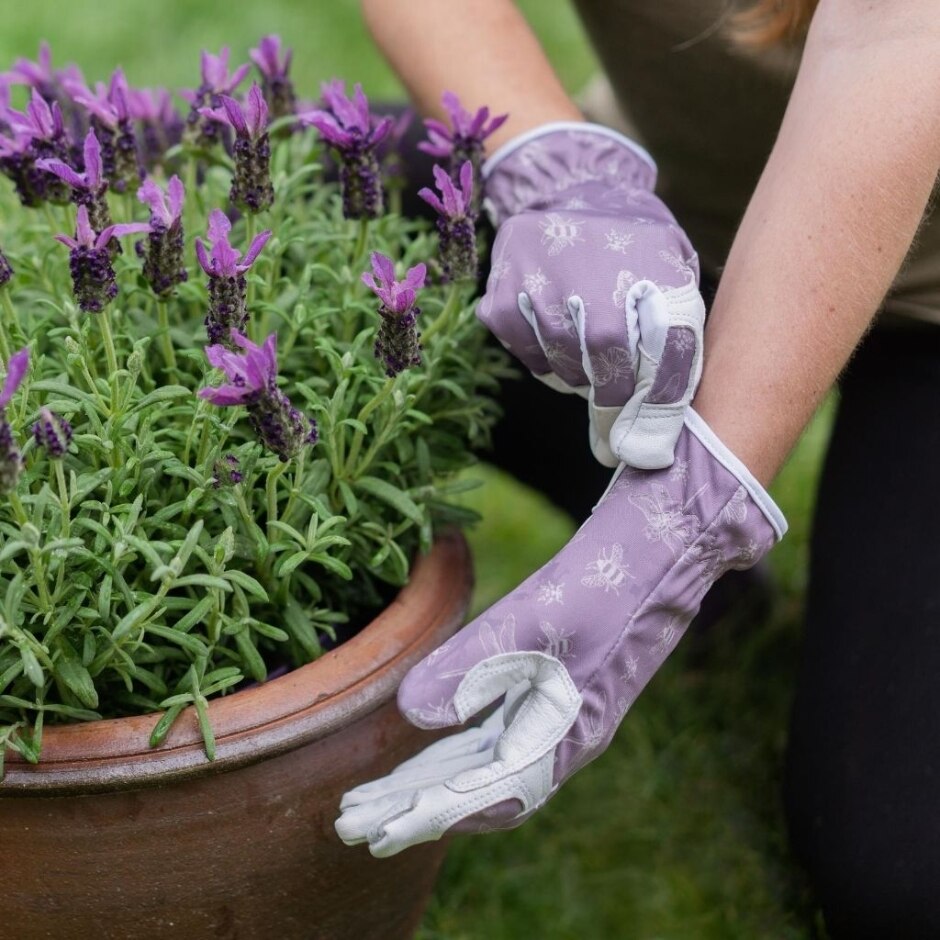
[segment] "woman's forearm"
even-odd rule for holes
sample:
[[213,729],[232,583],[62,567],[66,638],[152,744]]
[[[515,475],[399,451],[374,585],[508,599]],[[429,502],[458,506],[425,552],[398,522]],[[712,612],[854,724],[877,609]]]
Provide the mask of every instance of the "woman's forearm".
[[581,119],[580,112],[566,93],[529,27],[511,0],[361,0],[365,20],[377,44],[407,88],[422,114],[444,118],[440,100],[443,89],[455,92],[470,110],[486,104],[493,113],[509,113],[510,118],[486,143],[490,150],[521,132],[550,121]]
[[800,73],[774,150],[737,234],[707,328],[704,376],[694,405],[722,438],[764,483],[774,475],[872,319],[910,247],[940,167],[940,32],[933,0],[905,0],[870,11],[854,0],[822,0],[806,48]]

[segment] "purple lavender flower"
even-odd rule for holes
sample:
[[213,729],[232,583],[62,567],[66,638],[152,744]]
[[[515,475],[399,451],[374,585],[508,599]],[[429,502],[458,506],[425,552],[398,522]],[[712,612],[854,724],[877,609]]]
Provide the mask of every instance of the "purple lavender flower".
[[0,76],[13,84],[26,85],[38,91],[41,96],[50,103],[59,100],[63,81],[81,80],[81,71],[74,65],[69,65],[61,70],[53,69],[51,49],[48,43],[44,41],[40,43],[38,56],[36,62],[23,58],[18,58],[10,70]]
[[89,221],[89,214],[85,205],[78,208],[75,238],[60,233],[54,237],[70,249],[70,270],[73,282],[73,290],[80,309],[87,312],[100,312],[118,293],[109,242],[113,239],[128,234],[149,232],[150,228],[146,223],[111,224],[97,234]]
[[34,437],[37,445],[45,450],[51,459],[63,459],[72,441],[73,435],[72,426],[68,420],[47,408],[43,406],[40,410],[40,416],[33,426]]
[[128,92],[128,102],[130,117],[138,123],[142,161],[147,170],[152,171],[164,163],[164,156],[167,150],[181,142],[184,125],[183,121],[173,104],[172,95],[165,89],[132,89]]
[[508,120],[508,113],[491,118],[487,107],[482,107],[474,115],[464,109],[456,93],[445,91],[442,97],[442,103],[450,118],[451,127],[435,119],[424,119],[429,140],[418,144],[419,149],[435,157],[448,157],[450,174],[456,180],[460,170],[466,160],[471,160],[476,193],[473,209],[478,212],[481,186],[480,169],[483,157],[484,141]]
[[201,73],[202,81],[199,87],[193,91],[186,91],[181,94],[192,105],[186,120],[184,140],[192,145],[208,149],[220,140],[218,125],[204,116],[202,109],[208,107],[217,110],[221,105],[221,96],[231,94],[249,72],[251,65],[243,64],[230,74],[228,66],[230,53],[229,47],[223,47],[217,57],[203,50],[201,56]]
[[250,50],[249,55],[261,74],[264,96],[274,119],[296,113],[296,97],[292,81],[288,75],[292,58],[292,50],[287,49],[281,57],[281,38],[276,35],[267,35],[260,40],[258,48]]
[[351,219],[376,218],[381,214],[383,206],[383,194],[376,147],[392,130],[392,118],[374,119],[370,112],[367,99],[360,85],[356,84],[352,101],[345,95],[345,83],[338,79],[322,84],[322,96],[327,110],[312,110],[299,115],[302,121],[317,128],[325,140],[335,148],[340,157],[340,179],[343,196],[343,209],[345,217]]
[[473,172],[471,161],[466,160],[460,169],[458,183],[454,182],[446,171],[436,164],[433,168],[434,179],[441,194],[440,198],[427,186],[417,194],[440,214],[436,224],[440,234],[440,247],[443,267],[446,278],[451,281],[476,280],[478,272],[475,233],[476,213],[472,210]]
[[304,445],[317,443],[318,436],[317,424],[293,407],[288,397],[277,388],[276,334],[270,334],[260,348],[237,330],[232,329],[231,334],[233,345],[245,351],[239,354],[220,344],[206,347],[206,355],[210,364],[224,372],[230,382],[218,387],[201,389],[198,394],[217,406],[245,406],[248,411],[249,421],[260,442],[286,462],[298,454]]
[[6,407],[24,379],[29,367],[29,348],[23,348],[11,356],[7,364],[7,374],[0,395],[0,493],[6,494],[14,490],[18,481],[23,465],[22,456],[6,415]]
[[5,116],[6,111],[10,108],[11,100],[10,83],[8,78],[4,75],[0,73],[0,131],[8,129]]
[[100,144],[94,131],[90,130],[86,136],[83,149],[84,159],[84,173],[79,173],[63,161],[55,159],[46,159],[37,161],[37,166],[48,171],[72,187],[72,200],[80,206],[86,208],[91,227],[100,233],[111,225],[111,215],[105,195],[108,188],[108,182],[104,175]]
[[100,144],[104,174],[116,192],[123,193],[138,184],[141,178],[141,170],[137,144],[129,103],[130,89],[122,69],[118,68],[114,72],[108,85],[98,82],[93,92],[83,82],[69,81],[65,84],[74,101],[86,108],[91,117],[91,128],[95,131]]
[[254,82],[248,93],[245,107],[227,95],[220,96],[222,107],[216,110],[204,108],[201,113],[208,118],[229,126],[234,130],[236,137],[233,150],[235,162],[235,170],[230,192],[230,199],[234,205],[250,213],[258,213],[272,206],[274,195],[270,174],[270,145],[268,131],[268,108],[261,88]]
[[205,324],[210,343],[218,344],[233,350],[233,330],[243,332],[248,322],[246,273],[254,262],[271,235],[270,231],[261,232],[253,240],[243,258],[231,245],[228,238],[232,224],[221,210],[216,209],[210,214],[208,236],[211,247],[207,250],[201,239],[196,238],[196,255],[201,266],[208,276],[209,308]]
[[212,485],[215,489],[231,487],[242,482],[243,475],[240,469],[240,460],[233,454],[227,454],[213,462],[213,470]]
[[37,168],[31,145],[31,136],[21,131],[16,132],[9,128],[9,136],[0,134],[0,169],[12,182],[23,207],[35,207],[43,203],[40,185],[47,176]]
[[0,252],[0,290],[13,278],[14,271],[8,260],[1,249]]
[[169,181],[166,193],[151,179],[147,179],[137,192],[138,200],[150,208],[149,233],[145,248],[143,240],[136,243],[137,254],[144,259],[143,274],[155,294],[162,299],[169,296],[176,286],[189,278],[184,262],[184,237],[182,223],[182,212],[185,196],[185,190],[178,176],[174,175]]
[[373,273],[363,273],[362,280],[378,297],[381,302],[378,312],[381,318],[381,323],[374,348],[375,357],[384,361],[387,376],[393,377],[411,366],[418,366],[421,362],[420,337],[416,325],[420,310],[415,303],[417,290],[425,285],[426,267],[423,263],[409,269],[402,281],[395,281],[394,265],[391,259],[375,251],[371,257]]
[[7,73],[0,74],[0,82],[6,81],[15,84],[25,85],[35,90],[49,104],[58,103],[73,138],[80,140],[88,127],[79,110],[74,106],[64,87],[66,82],[83,81],[81,71],[74,65],[68,65],[63,69],[53,69],[51,51],[48,43],[42,42],[36,62],[21,57]]
[[57,204],[68,204],[71,191],[65,183],[50,176],[48,172],[39,167],[35,161],[50,158],[64,160],[69,158],[69,144],[65,133],[60,106],[56,102],[51,105],[33,88],[25,113],[8,108],[5,115],[8,126],[14,137],[6,140],[7,147],[22,153],[21,165],[24,179],[17,187],[22,199],[22,188],[28,189],[37,202],[47,201]]

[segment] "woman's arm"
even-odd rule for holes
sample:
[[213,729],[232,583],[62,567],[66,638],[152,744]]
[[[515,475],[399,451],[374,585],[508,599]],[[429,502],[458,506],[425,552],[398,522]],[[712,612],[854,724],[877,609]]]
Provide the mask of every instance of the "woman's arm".
[[[772,478],[871,321],[911,245],[940,166],[940,23],[935,0],[897,0],[887,5],[858,0],[821,0],[807,41],[799,76],[777,141],[732,247],[707,329],[704,373],[694,406],[763,483]],[[379,45],[423,112],[441,116],[440,91],[449,87],[471,105],[485,101],[495,112],[510,111],[511,119],[487,142],[490,149],[542,122],[580,118],[524,20],[510,0],[468,0],[446,5],[439,0],[362,0],[366,19]]]
[[486,104],[494,114],[509,113],[509,120],[486,141],[489,151],[520,133],[551,121],[581,120],[581,114],[563,88],[526,21],[510,0],[361,0],[365,20],[377,44],[403,82],[422,114],[445,118],[440,101],[443,90],[453,90],[471,109]]
[[777,142],[734,241],[706,332],[704,374],[694,406],[762,483],[772,478],[871,321],[911,245],[940,168],[940,17],[935,0],[897,0],[887,5],[856,0],[821,0],[807,43],[798,78]]

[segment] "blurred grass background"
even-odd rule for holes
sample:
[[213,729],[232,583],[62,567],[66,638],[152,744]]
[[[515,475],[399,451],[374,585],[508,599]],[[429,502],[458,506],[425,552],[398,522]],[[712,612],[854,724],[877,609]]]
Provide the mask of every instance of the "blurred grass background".
[[[705,650],[679,649],[635,705],[607,754],[570,782],[534,820],[512,833],[455,840],[419,936],[424,940],[510,940],[526,937],[598,940],[721,940],[814,937],[816,918],[799,876],[787,855],[778,794],[787,716],[797,656],[809,521],[817,471],[832,409],[826,409],[810,428],[773,490],[791,524],[791,532],[771,558],[779,594],[772,618],[741,631],[716,629]],[[132,84],[180,88],[198,84],[198,51],[230,45],[237,63],[262,34],[276,31],[295,48],[294,76],[302,97],[315,98],[320,81],[333,75],[362,82],[370,96],[401,97],[400,85],[371,46],[354,0],[267,0],[265,4],[236,6],[222,0],[78,0],[70,4],[6,4],[0,41],[0,69],[19,56],[33,57],[43,37],[52,43],[56,62],[77,61],[89,80],[105,79],[115,65],[123,65]],[[471,536],[479,572],[475,608],[483,609],[549,558],[573,532],[573,521],[499,472],[483,467],[484,486],[469,500],[485,517]],[[574,14],[565,4],[519,0],[569,90],[578,90],[596,66]]]

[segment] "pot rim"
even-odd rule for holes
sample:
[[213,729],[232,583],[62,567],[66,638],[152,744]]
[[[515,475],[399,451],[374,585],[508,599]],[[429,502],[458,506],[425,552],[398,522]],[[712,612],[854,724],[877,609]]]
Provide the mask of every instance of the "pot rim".
[[286,752],[336,732],[358,720],[394,696],[407,670],[460,627],[469,601],[473,578],[469,547],[461,533],[450,530],[437,537],[430,553],[417,557],[408,582],[389,605],[353,637],[312,662],[265,683],[208,701],[208,714],[216,737],[216,759],[207,760],[194,706],[186,707],[161,745],[151,749],[148,736],[164,712],[45,727],[39,764],[31,764],[15,751],[7,755],[0,797],[64,795],[153,786],[230,770]]

